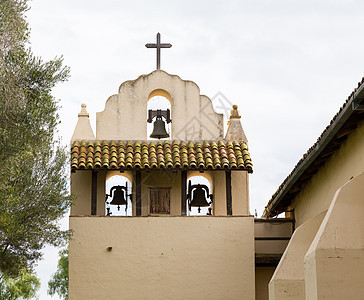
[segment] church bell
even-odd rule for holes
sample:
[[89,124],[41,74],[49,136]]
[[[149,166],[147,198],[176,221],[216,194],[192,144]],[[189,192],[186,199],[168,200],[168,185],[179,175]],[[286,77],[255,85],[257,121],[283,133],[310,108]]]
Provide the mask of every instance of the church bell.
[[148,113],[148,117],[147,121],[148,123],[152,123],[154,117],[156,117],[156,119],[153,125],[153,131],[150,137],[160,139],[169,137],[169,135],[166,130],[165,127],[165,123],[162,118],[163,117],[164,117],[167,123],[171,123],[170,113],[169,109],[165,110],[161,110],[160,109],[156,110],[149,110]]
[[116,186],[116,189],[114,191],[113,198],[111,202],[110,201],[110,205],[126,205],[127,203],[126,198],[125,200],[125,195],[124,191],[120,186]]
[[127,190],[127,183],[126,186],[113,186],[110,190],[110,194],[106,194],[106,199],[109,197],[113,197],[111,202],[108,204],[112,205],[116,205],[118,206],[118,210],[120,210],[120,205],[126,205],[126,210],[127,208],[127,195],[128,197]]
[[207,186],[205,185],[198,184],[194,185],[191,185],[191,181],[189,181],[188,195],[189,203],[189,208],[191,211],[191,207],[198,207],[198,211],[200,214],[201,210],[201,207],[209,207],[212,201],[210,202],[207,201],[206,196],[212,199],[212,195],[209,195],[209,190]]
[[156,138],[160,139],[161,138],[165,138],[169,137],[169,135],[166,130],[165,127],[165,123],[162,119],[162,117],[157,117],[153,125],[153,131],[151,135],[149,136],[152,138]]
[[202,187],[201,185],[197,185],[197,186],[193,191],[193,193],[190,205],[192,206],[190,207],[205,207],[209,206],[209,204],[206,199],[206,196],[205,191]]

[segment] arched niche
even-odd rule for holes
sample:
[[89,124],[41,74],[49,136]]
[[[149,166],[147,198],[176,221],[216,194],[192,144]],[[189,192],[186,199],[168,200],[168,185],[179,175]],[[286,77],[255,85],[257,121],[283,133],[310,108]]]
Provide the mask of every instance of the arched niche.
[[117,186],[121,186],[126,187],[126,190],[123,190],[124,195],[124,199],[127,201],[127,205],[122,205],[118,207],[114,205],[112,205],[105,203],[105,215],[114,216],[132,216],[132,204],[131,197],[126,195],[132,195],[132,176],[131,172],[127,171],[121,174],[119,171],[109,171],[106,176],[105,181],[105,187],[106,195],[111,195],[104,200],[109,203],[112,201],[114,194],[110,194],[111,188]]
[[[191,180],[191,184],[193,185],[198,184],[206,185],[207,186],[209,190],[209,194],[213,194],[213,178],[210,172],[204,172],[202,173],[198,171],[189,171],[187,175],[187,183]],[[188,202],[187,205],[187,215],[190,216],[205,216],[211,214],[213,211],[213,202],[211,205],[211,209],[210,212],[208,207],[201,207],[201,212],[199,213],[197,207],[192,207],[190,212],[188,208]],[[212,199],[207,199],[208,203]],[[187,185],[188,188],[188,183]]]
[[127,177],[132,183],[132,177],[133,179],[131,171],[125,171],[122,173],[119,171],[115,170],[111,170],[109,171],[108,171],[106,175],[106,179],[105,179],[106,181],[110,179],[112,176],[121,175]]
[[197,176],[201,176],[205,178],[209,183],[212,190],[213,188],[213,178],[211,173],[209,172],[205,172],[201,173],[200,171],[189,171],[187,174],[187,180],[191,179],[190,178],[190,177]]
[[[156,89],[151,92],[148,97],[147,102],[147,119],[149,110],[165,110],[169,109],[169,110],[172,116],[172,103],[170,94],[165,90],[161,89]],[[153,140],[157,140],[159,139],[151,138],[150,136],[153,131],[156,118],[154,118],[152,123],[148,123],[147,126],[147,139]],[[163,117],[162,119],[165,124],[165,128],[170,137],[165,138],[161,138],[161,140],[167,140],[171,139],[172,135],[172,123],[167,123],[165,119]]]
[[172,105],[172,101],[171,96],[166,90],[162,89],[156,89],[152,91],[149,95],[147,101],[148,101],[152,98],[156,96],[161,96],[169,100],[171,105]]

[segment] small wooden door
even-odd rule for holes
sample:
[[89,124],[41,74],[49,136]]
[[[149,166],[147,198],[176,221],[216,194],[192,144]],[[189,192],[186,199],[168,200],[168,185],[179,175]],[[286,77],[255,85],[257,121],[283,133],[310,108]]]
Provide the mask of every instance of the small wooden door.
[[150,209],[150,214],[170,214],[170,188],[149,188]]

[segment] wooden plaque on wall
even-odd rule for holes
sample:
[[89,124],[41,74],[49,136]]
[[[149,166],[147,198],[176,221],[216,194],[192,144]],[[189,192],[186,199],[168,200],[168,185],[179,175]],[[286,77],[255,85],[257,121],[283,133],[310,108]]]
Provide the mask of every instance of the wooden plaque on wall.
[[149,188],[150,209],[150,214],[169,214],[170,212],[170,188]]

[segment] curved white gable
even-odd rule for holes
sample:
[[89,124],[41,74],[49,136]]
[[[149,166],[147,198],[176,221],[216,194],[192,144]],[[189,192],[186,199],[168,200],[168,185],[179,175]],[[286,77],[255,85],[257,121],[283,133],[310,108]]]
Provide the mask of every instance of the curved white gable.
[[178,75],[171,75],[161,70],[156,70],[149,74],[141,76],[135,80],[123,82],[119,89],[119,93],[110,97],[106,102],[104,111],[97,113],[96,120],[96,139],[103,140],[144,140],[149,139],[147,136],[147,103],[151,93],[157,90],[163,90],[169,93],[171,104],[172,135],[169,139],[186,140],[202,140],[223,139],[223,115],[215,112],[211,100],[207,97],[200,94],[199,88],[193,81],[182,80]]

